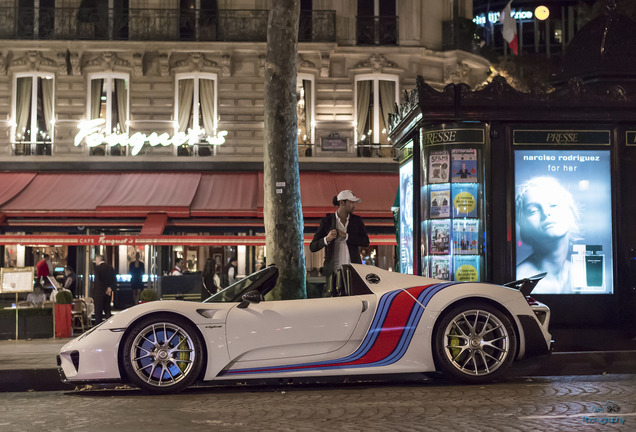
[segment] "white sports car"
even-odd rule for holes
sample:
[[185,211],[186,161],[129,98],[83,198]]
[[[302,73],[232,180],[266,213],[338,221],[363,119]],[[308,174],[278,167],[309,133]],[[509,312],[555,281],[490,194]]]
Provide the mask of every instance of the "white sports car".
[[198,381],[319,376],[384,374],[440,371],[454,378],[471,383],[487,382],[498,376],[516,359],[550,353],[552,342],[548,330],[550,308],[526,296],[538,280],[527,279],[503,286],[494,284],[449,282],[381,270],[375,267],[355,264],[345,266],[339,271],[330,297],[265,302],[264,297],[275,285],[279,270],[272,266],[251,275],[202,302],[158,301],[141,304],[120,312],[65,345],[57,358],[62,380],[73,383],[126,382],[152,393],[177,392]]

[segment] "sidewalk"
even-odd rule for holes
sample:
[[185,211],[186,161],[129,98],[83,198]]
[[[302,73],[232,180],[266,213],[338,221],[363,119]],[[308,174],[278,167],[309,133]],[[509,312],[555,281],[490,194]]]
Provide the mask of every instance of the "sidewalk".
[[[556,343],[555,351],[549,358],[525,360],[514,364],[507,376],[538,376],[616,374],[636,374],[636,341],[618,333],[615,329],[554,329],[552,333]],[[0,392],[73,390],[76,386],[62,383],[57,372],[56,357],[60,349],[69,339],[33,339],[35,340],[0,341]]]

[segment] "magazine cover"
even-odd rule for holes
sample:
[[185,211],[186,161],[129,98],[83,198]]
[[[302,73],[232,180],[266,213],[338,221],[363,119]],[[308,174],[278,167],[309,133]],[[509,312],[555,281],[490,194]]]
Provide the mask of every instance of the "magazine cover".
[[479,256],[454,256],[454,281],[474,282],[479,281]]
[[429,259],[431,264],[430,267],[431,277],[437,279],[450,280],[450,256],[433,256]]
[[455,219],[453,222],[453,250],[454,254],[465,255],[478,254],[479,225],[479,221],[475,219]]
[[449,156],[448,152],[444,151],[434,151],[429,154],[429,183],[440,183],[449,182],[449,177],[450,165]]
[[455,184],[452,188],[453,210],[453,217],[477,217],[477,203],[478,189],[479,185],[474,183],[467,183],[465,184]]
[[444,184],[440,185],[430,185],[430,218],[446,218],[450,217],[450,188],[449,184]]
[[464,182],[478,182],[477,171],[477,153],[476,149],[453,149],[451,153],[452,162],[451,163],[451,175],[453,183]]
[[450,220],[430,220],[431,227],[430,254],[450,254]]

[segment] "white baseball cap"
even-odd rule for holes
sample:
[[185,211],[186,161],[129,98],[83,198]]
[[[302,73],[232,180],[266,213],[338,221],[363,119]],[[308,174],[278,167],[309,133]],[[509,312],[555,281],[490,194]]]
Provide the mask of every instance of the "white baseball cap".
[[339,192],[337,196],[337,201],[341,201],[346,200],[354,202],[359,202],[362,200],[361,199],[355,196],[351,190],[344,190],[340,192]]

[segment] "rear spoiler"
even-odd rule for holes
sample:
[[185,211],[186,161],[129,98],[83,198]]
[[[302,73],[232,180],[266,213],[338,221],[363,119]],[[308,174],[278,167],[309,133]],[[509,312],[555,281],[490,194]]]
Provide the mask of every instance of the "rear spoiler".
[[530,277],[506,283],[503,286],[514,288],[519,290],[524,296],[528,296],[532,291],[538,283],[541,280],[547,275],[547,271]]

